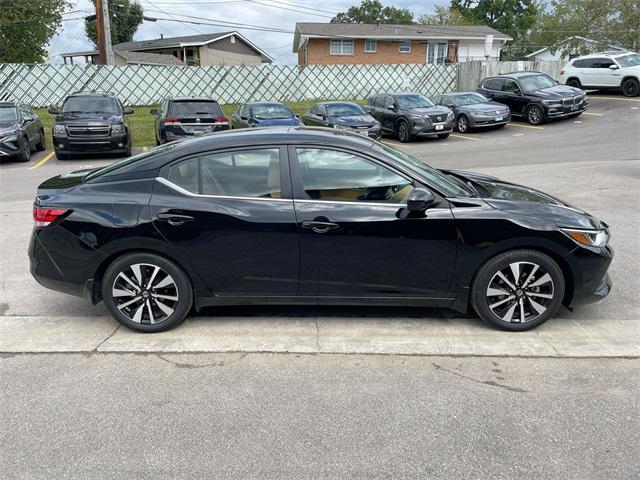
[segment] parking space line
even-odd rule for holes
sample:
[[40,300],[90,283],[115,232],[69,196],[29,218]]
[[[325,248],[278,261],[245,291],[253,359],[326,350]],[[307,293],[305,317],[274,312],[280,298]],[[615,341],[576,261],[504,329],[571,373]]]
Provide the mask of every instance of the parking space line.
[[602,116],[606,115],[601,113],[588,112],[583,112],[583,115],[601,116]]
[[589,101],[598,99],[615,100],[627,101],[640,103],[640,99],[627,98],[621,97],[615,97],[593,96],[589,96]]
[[529,125],[523,125],[510,122],[506,125],[511,126],[513,126],[523,128],[535,129],[544,130],[544,127],[535,126]]
[[34,169],[39,167],[43,165],[50,159],[53,157],[55,152],[53,151],[51,151],[42,159],[37,163],[36,164],[29,167],[28,168],[29,170]]
[[477,141],[481,139],[477,137],[475,137],[464,135],[460,135],[451,133],[450,135],[451,137],[460,138],[468,140],[472,140]]

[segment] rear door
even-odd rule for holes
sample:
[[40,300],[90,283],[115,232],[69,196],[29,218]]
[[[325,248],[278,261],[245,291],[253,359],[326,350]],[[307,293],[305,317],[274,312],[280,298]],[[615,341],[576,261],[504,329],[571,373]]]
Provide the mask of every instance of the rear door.
[[207,285],[209,295],[233,297],[296,296],[298,283],[298,236],[285,147],[266,146],[255,148],[240,148],[222,151],[215,151],[183,159],[163,168],[152,195],[150,206],[153,222],[157,229],[179,254],[189,262]]
[[456,248],[456,232],[453,217],[447,202],[428,210],[428,214],[419,218],[403,218],[407,197],[414,187],[412,179],[386,167],[375,159],[358,153],[336,148],[306,146],[290,148],[291,165],[294,188],[296,214],[300,236],[300,284],[299,295],[326,297],[410,297],[441,298],[447,295],[454,268]]

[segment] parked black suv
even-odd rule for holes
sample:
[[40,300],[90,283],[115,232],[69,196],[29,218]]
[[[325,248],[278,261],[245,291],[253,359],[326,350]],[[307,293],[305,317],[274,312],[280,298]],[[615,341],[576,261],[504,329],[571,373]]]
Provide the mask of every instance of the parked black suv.
[[35,149],[42,152],[46,147],[46,141],[43,127],[39,118],[33,111],[30,106],[19,102],[0,102],[0,157],[15,157],[20,161],[27,162],[30,160],[31,150]]
[[126,115],[134,113],[133,109],[124,107],[120,100],[114,95],[110,93],[92,92],[78,92],[66,97],[60,109],[53,107],[49,108],[49,113],[56,115],[52,130],[55,153],[58,159],[63,160],[73,154],[96,153],[94,152],[119,154],[126,156],[131,156],[131,134]]
[[402,142],[408,142],[417,136],[437,136],[442,139],[447,138],[453,129],[454,114],[449,108],[435,105],[423,95],[415,93],[384,93],[370,97],[363,109],[381,124],[382,133],[393,134]]
[[196,136],[229,129],[229,122],[217,101],[209,97],[169,97],[162,101],[159,109],[153,109],[149,112],[156,116],[155,124],[156,146],[171,141],[184,139]]
[[588,108],[588,100],[586,94],[580,89],[560,84],[549,76],[540,72],[525,71],[484,78],[479,85],[476,91],[495,101],[506,105],[510,108],[513,115],[524,116],[530,124],[537,125],[554,118],[573,117],[580,115]]

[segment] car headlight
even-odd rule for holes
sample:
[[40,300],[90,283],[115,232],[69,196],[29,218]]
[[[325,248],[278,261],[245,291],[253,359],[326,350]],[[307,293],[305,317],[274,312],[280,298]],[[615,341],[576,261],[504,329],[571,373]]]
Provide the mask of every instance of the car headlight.
[[421,115],[411,114],[408,116],[416,123],[427,123],[428,119],[428,118]]
[[561,231],[577,243],[581,245],[597,247],[605,247],[610,237],[606,230],[588,230],[576,229],[560,228]]
[[64,125],[62,124],[54,124],[53,127],[53,134],[62,136],[66,135],[66,129]]
[[560,100],[542,100],[542,103],[546,105],[558,105],[562,104],[562,101]]
[[454,116],[453,112],[451,110],[447,115],[447,120],[451,120]]
[[16,128],[8,130],[0,131],[0,139],[13,136],[16,136],[18,132],[18,129]]
[[124,133],[124,125],[122,124],[116,124],[112,126],[112,133],[115,134],[120,134]]
[[341,130],[348,130],[352,129],[348,126],[335,124],[334,123],[333,128]]
[[488,115],[484,112],[477,112],[473,111],[469,114],[473,117],[484,117]]

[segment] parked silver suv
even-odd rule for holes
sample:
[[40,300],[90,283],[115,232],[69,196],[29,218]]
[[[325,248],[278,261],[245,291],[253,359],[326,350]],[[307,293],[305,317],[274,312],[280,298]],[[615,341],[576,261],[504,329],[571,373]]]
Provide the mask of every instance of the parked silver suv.
[[640,94],[640,54],[632,52],[604,52],[573,58],[560,72],[560,82],[570,86],[586,89],[611,90],[621,91],[625,96],[632,97]]

